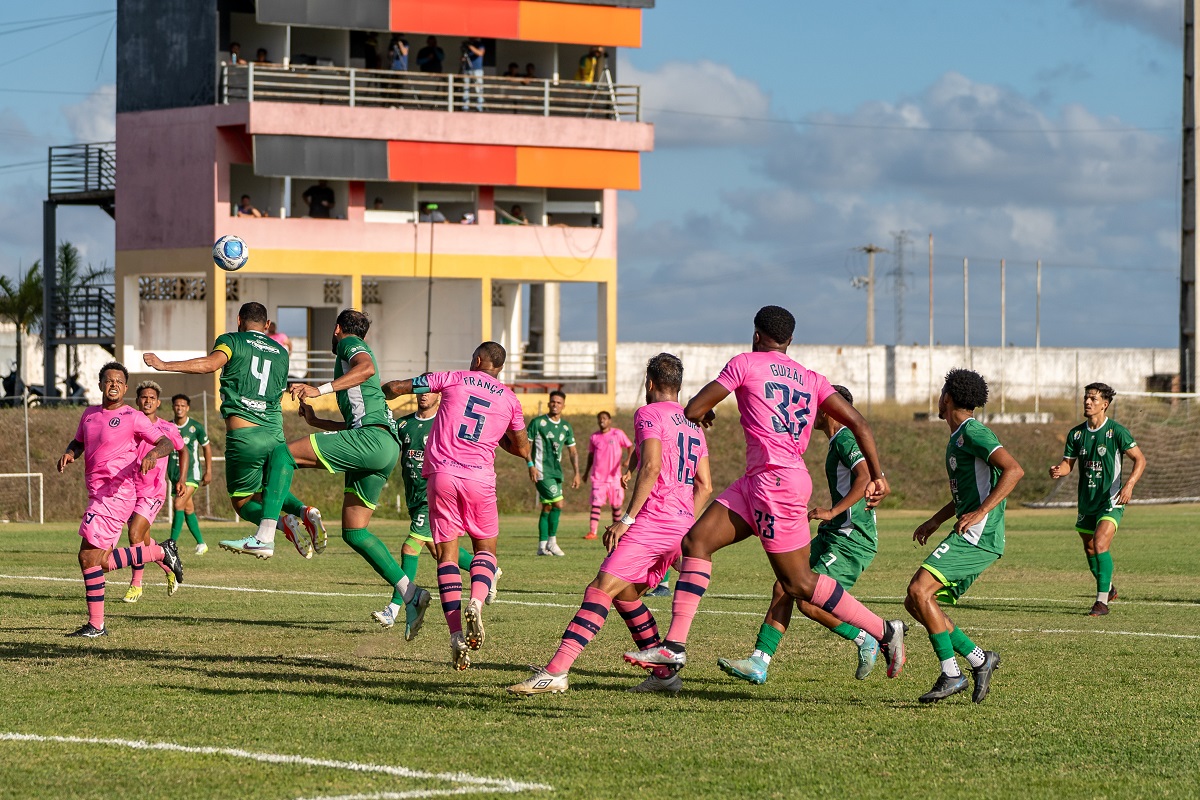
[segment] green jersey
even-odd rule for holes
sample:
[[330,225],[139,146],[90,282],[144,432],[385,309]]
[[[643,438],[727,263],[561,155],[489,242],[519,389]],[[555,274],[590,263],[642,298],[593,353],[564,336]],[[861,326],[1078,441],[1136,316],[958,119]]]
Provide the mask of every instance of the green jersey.
[[1137,446],[1132,434],[1123,426],[1111,419],[1106,419],[1098,429],[1092,430],[1086,421],[1069,431],[1063,458],[1078,462],[1079,469],[1078,510],[1080,514],[1090,515],[1100,514],[1113,508],[1122,485],[1122,457],[1125,452]]
[[377,363],[372,351],[360,337],[346,336],[338,342],[336,349],[336,360],[334,370],[335,381],[351,369],[351,358],[360,353],[367,353],[375,367],[375,373],[363,383],[347,390],[336,391],[337,404],[348,427],[352,430],[366,426],[381,426],[395,436],[396,432],[395,422],[381,387]]
[[227,332],[218,337],[212,350],[224,352],[228,360],[222,370],[220,380],[221,416],[226,419],[234,415],[260,426],[282,431],[281,397],[288,383],[289,357],[287,350],[260,331]]
[[[987,462],[991,454],[1002,446],[993,432],[975,418],[969,418],[951,435],[946,452],[946,465],[957,518],[977,510],[998,482],[1001,471]],[[997,507],[987,514],[985,518],[961,534],[966,542],[1001,556],[1004,549],[1004,517],[1006,501],[1002,501]]]
[[426,489],[426,479],[423,475],[424,458],[426,443],[436,415],[424,419],[418,418],[415,412],[400,418],[396,424],[401,451],[400,459],[406,504],[410,512],[427,504]]
[[574,447],[576,443],[571,425],[562,417],[556,423],[547,415],[541,415],[530,422],[529,429],[532,446],[532,458],[535,468],[540,472],[543,479],[562,479],[563,475],[561,460],[564,448]]
[[[188,470],[186,475],[182,476],[186,482],[199,484],[203,473],[200,463],[200,450],[204,447],[210,445],[204,426],[189,417],[183,424],[177,426],[188,455]],[[168,464],[168,474],[174,482],[179,479],[179,458],[176,451],[171,452]]]
[[[853,434],[847,427],[842,427],[830,438],[825,467],[832,505],[837,505],[848,495],[853,481],[853,468],[865,459]],[[850,509],[831,520],[822,522],[817,529],[819,533],[852,536],[870,547],[873,551],[877,549],[877,530],[874,510],[867,508],[866,497],[861,497]]]

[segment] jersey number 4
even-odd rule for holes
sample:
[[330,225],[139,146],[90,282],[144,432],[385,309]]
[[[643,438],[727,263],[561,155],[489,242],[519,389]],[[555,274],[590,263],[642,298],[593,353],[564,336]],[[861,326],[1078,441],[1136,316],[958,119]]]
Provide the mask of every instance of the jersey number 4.
[[253,356],[250,369],[251,375],[259,380],[258,396],[262,398],[266,398],[269,378],[272,366],[272,362],[268,360],[262,359],[258,356]]
[[491,405],[490,401],[474,396],[470,396],[464,410],[464,417],[474,423],[473,429],[468,429],[468,423],[461,424],[457,433],[458,438],[471,442],[479,442],[485,422],[485,418],[477,409],[487,410]]
[[768,401],[775,401],[776,415],[772,417],[773,430],[777,433],[788,433],[797,441],[808,424],[808,417],[811,412],[811,394],[793,389],[781,383],[772,382],[765,384],[765,396]]

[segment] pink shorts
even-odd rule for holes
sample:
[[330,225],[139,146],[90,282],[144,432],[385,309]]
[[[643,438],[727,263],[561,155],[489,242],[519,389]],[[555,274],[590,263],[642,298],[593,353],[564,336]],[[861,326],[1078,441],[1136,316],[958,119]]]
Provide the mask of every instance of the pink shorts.
[[143,517],[151,524],[155,521],[156,517],[163,505],[163,498],[139,497],[138,496],[132,513]]
[[79,535],[92,546],[107,551],[118,543],[123,528],[133,512],[136,502],[136,495],[132,483],[124,483],[110,494],[103,497],[90,498],[79,529]]
[[480,482],[436,472],[427,480],[427,492],[433,540],[436,544],[456,540],[465,533],[475,539],[488,539],[498,537],[499,527],[495,488]]
[[609,505],[616,509],[621,507],[625,497],[625,493],[619,478],[606,482],[592,484],[591,505],[598,507]]
[[608,573],[633,585],[642,584],[653,587],[661,582],[668,569],[681,558],[681,542],[688,528],[680,530],[677,536],[666,534],[659,528],[650,536],[636,524],[619,541],[616,548],[603,560],[599,571]]
[[806,469],[775,469],[741,477],[731,485],[717,498],[717,502],[728,508],[746,521],[760,539],[765,551],[772,553],[790,552],[809,545],[811,538],[807,511],[812,489],[811,479]]

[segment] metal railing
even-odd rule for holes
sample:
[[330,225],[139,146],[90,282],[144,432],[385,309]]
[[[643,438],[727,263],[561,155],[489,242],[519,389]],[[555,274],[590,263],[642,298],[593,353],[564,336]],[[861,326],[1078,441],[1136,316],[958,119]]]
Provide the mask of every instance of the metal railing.
[[336,357],[331,351],[293,350],[290,355],[289,378],[290,382],[321,383],[333,380]]
[[605,354],[587,353],[563,353],[557,354],[523,353],[516,360],[516,369],[511,371],[506,368],[503,378],[519,392],[535,392],[562,389],[578,393],[602,393],[607,391],[607,360]]
[[84,285],[68,290],[61,289],[56,293],[54,314],[55,328],[53,336],[58,344],[112,344],[115,336],[115,288],[110,285]]
[[266,101],[450,111],[475,111],[641,121],[640,87],[635,85],[484,76],[296,65],[250,64],[245,66],[222,64],[220,103]]
[[60,195],[74,195],[90,193],[111,193],[115,191],[115,142],[107,142],[50,147],[48,162],[48,195],[52,199]]

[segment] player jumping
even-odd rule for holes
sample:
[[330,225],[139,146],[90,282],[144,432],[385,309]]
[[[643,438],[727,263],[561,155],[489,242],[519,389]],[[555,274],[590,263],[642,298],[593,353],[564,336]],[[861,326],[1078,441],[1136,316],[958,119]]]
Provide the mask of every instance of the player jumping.
[[564,447],[569,455],[573,473],[571,488],[577,489],[581,482],[578,466],[578,458],[573,428],[561,415],[565,406],[565,394],[557,389],[549,394],[546,414],[535,418],[529,424],[529,437],[532,448],[532,458],[528,465],[531,470],[530,475],[542,505],[538,524],[539,542],[537,556],[565,556],[558,544],[556,536],[563,503],[564,477],[562,467],[562,458]]
[[[686,419],[678,400],[684,370],[681,360],[664,352],[650,359],[646,373],[646,405],[637,410],[634,423],[639,465],[635,487],[623,516],[607,530],[603,541],[610,553],[585,591],[582,604],[563,635],[559,648],[549,663],[526,680],[508,688],[510,692],[523,695],[564,692],[569,688],[568,670],[603,625],[614,602],[629,629],[636,646],[643,651],[660,646],[656,621],[641,599],[642,593],[657,584],[668,567],[680,558],[680,543],[695,519],[694,508],[703,506],[712,490],[706,440],[698,425]],[[676,666],[653,666],[651,676],[629,691],[679,693],[681,683]]]
[[833,389],[827,379],[786,356],[796,321],[790,312],[776,305],[761,308],[754,318],[753,352],[736,355],[719,374],[688,403],[686,417],[710,426],[714,418],[713,408],[731,392],[735,393],[747,444],[747,472],[712,503],[683,539],[683,557],[673,597],[671,626],[663,644],[625,654],[626,660],[638,666],[685,666],[687,635],[711,576],[713,553],[722,548],[757,535],[787,596],[809,602],[843,622],[854,625],[879,640],[888,662],[888,677],[898,676],[905,660],[903,624],[898,620],[884,621],[848,593],[831,576],[816,574],[810,569],[810,538],[807,515],[812,483],[802,458],[811,435],[810,416],[819,409],[849,428],[861,447],[871,479],[867,487],[868,502],[877,503],[889,492],[870,427],[862,416]]
[[[1118,598],[1116,587],[1112,584],[1113,566],[1110,547],[1134,488],[1144,472],[1146,459],[1129,430],[1105,415],[1116,393],[1105,383],[1092,383],[1085,387],[1084,404],[1085,422],[1069,431],[1062,462],[1050,468],[1050,476],[1056,480],[1068,475],[1077,460],[1083,460],[1079,480],[1076,530],[1080,535],[1088,565],[1096,581],[1096,600],[1089,612],[1090,616],[1108,615],[1108,603]],[[1133,462],[1133,470],[1122,486],[1122,455],[1128,455]]]
[[612,426],[610,413],[602,410],[597,416],[598,430],[590,435],[588,449],[588,457],[584,472],[585,479],[592,483],[591,508],[589,531],[584,539],[596,539],[601,510],[604,505],[610,505],[614,524],[619,521],[624,500],[623,475],[627,474],[632,445],[624,431]]
[[[174,495],[174,512],[170,537],[172,541],[178,541],[185,521],[196,543],[195,554],[201,556],[208,552],[208,546],[204,541],[195,512],[194,495],[198,487],[210,485],[212,476],[212,455],[211,446],[204,426],[190,418],[190,398],[185,394],[177,394],[172,397],[174,421],[183,440],[187,454],[187,469],[181,471],[178,458],[172,454],[168,468],[168,477],[172,486],[176,485],[182,476],[184,483],[183,490]],[[203,454],[204,468],[200,469],[200,458]]]
[[[473,352],[470,370],[424,374],[414,378],[389,382],[382,387],[388,399],[408,394],[441,393],[441,404],[430,433],[423,469],[427,484],[432,531],[438,554],[438,582],[441,604],[449,627],[452,664],[463,671],[471,665],[468,650],[479,650],[484,640],[482,608],[497,572],[496,548],[499,526],[496,499],[494,462],[497,445],[529,462],[529,446],[521,407],[512,390],[496,379],[506,360],[506,350],[496,342],[484,342]],[[461,610],[462,580],[457,561],[458,540],[464,533],[471,537],[474,555],[470,568],[470,598],[465,612]]]
[[[83,577],[89,621],[67,636],[93,638],[108,635],[104,619],[105,572],[159,561],[172,570],[177,581],[182,581],[183,568],[173,541],[114,549],[123,527],[132,514],[136,503],[135,476],[149,474],[160,458],[165,458],[172,450],[171,439],[156,432],[145,415],[122,402],[127,389],[128,371],[121,363],[109,362],[98,372],[103,404],[87,408],[83,414],[74,437],[56,465],[59,473],[82,455],[85,460],[85,477],[89,500],[79,531],[82,538],[78,558]],[[139,461],[137,445],[150,444],[151,448]]]

